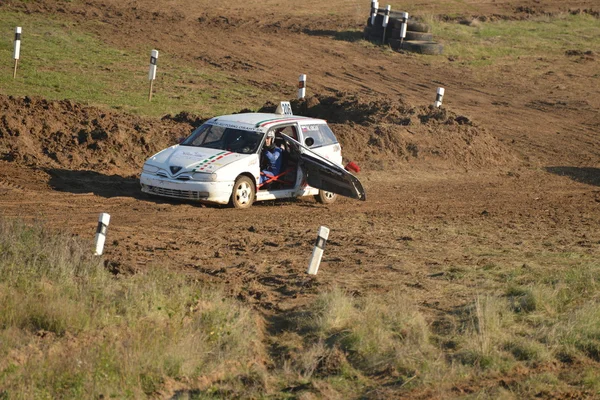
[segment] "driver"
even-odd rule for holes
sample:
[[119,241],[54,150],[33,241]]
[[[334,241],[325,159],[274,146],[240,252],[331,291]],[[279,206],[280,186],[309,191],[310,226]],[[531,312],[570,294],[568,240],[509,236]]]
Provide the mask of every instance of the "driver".
[[282,165],[282,154],[283,150],[275,145],[275,134],[273,130],[267,133],[264,147],[262,151],[262,170],[260,178],[260,182],[261,184],[272,178],[280,173]]

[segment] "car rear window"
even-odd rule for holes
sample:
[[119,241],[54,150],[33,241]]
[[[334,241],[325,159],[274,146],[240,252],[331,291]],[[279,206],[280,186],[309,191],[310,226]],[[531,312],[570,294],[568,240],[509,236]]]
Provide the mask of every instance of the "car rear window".
[[339,143],[333,132],[327,124],[311,124],[309,125],[300,126],[305,140],[309,137],[313,139],[314,143],[310,148],[316,148],[320,147],[334,144]]

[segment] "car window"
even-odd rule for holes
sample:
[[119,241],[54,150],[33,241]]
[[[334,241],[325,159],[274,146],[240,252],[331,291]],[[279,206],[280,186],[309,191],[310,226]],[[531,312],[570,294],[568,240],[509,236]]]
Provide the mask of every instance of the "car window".
[[286,135],[291,137],[297,140],[296,130],[294,126],[286,126],[288,127],[281,128],[277,130],[276,135],[282,134],[286,134]]
[[339,143],[333,132],[328,126],[327,124],[311,124],[309,125],[305,125],[301,127],[304,139],[306,142],[306,138],[311,138],[315,141],[309,148],[316,148],[329,145]]
[[186,146],[202,147],[225,150],[245,154],[256,153],[261,140],[262,134],[258,132],[224,127],[216,125],[204,124],[193,131],[191,135],[180,144]]

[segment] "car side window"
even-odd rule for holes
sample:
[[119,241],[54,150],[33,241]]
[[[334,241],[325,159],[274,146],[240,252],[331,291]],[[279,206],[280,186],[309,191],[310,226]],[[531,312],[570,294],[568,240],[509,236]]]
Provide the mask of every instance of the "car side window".
[[[320,147],[334,144],[339,143],[333,132],[328,126],[327,124],[312,124],[308,125],[305,125],[301,127],[302,132],[304,139],[305,146],[308,138],[312,139],[312,144],[309,145],[310,148],[316,148]],[[309,139],[309,143],[311,142]]]
[[282,133],[287,135],[291,137],[292,138],[297,140],[297,136],[295,127],[293,126],[288,126],[278,130],[278,133]]

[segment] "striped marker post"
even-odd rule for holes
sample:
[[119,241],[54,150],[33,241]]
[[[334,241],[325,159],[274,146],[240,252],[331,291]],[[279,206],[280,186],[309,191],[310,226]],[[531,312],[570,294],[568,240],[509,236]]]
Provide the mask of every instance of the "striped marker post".
[[375,20],[375,19],[377,15],[379,4],[377,0],[372,0],[371,5],[371,26],[374,26]]
[[101,213],[99,217],[95,240],[96,246],[95,255],[102,255],[105,241],[106,237],[107,229],[110,219],[110,215],[107,213]]
[[321,226],[318,231],[318,235],[309,264],[308,268],[307,273],[311,275],[316,275],[322,258],[327,239],[329,235],[330,229],[324,226]]
[[402,47],[402,45],[403,41],[406,36],[407,29],[407,25],[409,14],[406,12],[402,12],[401,14],[401,18],[400,37],[400,47]]
[[14,51],[13,55],[14,63],[13,80],[14,78],[15,80],[17,71],[18,61],[20,57],[20,52],[21,38],[22,28],[17,26],[15,30]]
[[305,98],[306,90],[306,80],[307,78],[306,74],[302,74],[299,76],[298,91],[298,99],[303,99]]
[[389,18],[391,10],[391,5],[387,5],[385,11],[384,17],[382,25],[384,28],[382,40],[382,44],[385,44],[386,33],[389,20]]
[[438,108],[442,105],[442,101],[445,91],[445,89],[441,87],[440,87],[438,88],[437,89],[436,100],[434,103],[434,107]]
[[148,101],[151,101],[152,97],[153,87],[153,83],[156,78],[158,51],[156,50],[152,50],[151,52],[150,63],[149,73],[148,78],[150,82],[149,97]]

